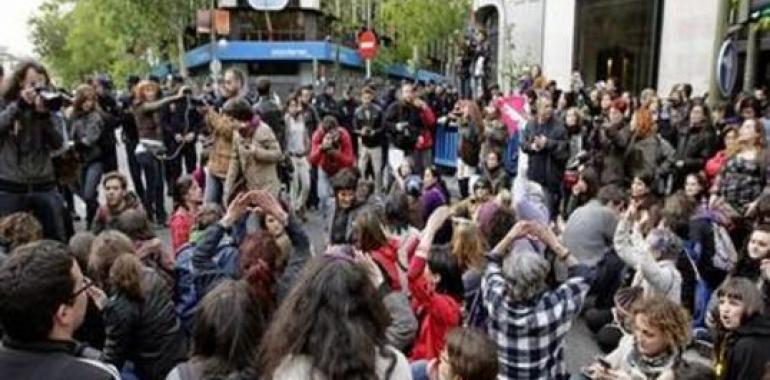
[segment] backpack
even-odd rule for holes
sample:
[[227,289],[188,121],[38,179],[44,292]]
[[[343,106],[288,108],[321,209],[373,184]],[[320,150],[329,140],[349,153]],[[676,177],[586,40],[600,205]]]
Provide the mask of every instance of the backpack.
[[712,226],[714,237],[714,243],[715,251],[712,260],[712,265],[716,268],[724,271],[729,272],[735,267],[738,259],[738,253],[733,242],[732,241],[728,232],[720,223],[712,222]]

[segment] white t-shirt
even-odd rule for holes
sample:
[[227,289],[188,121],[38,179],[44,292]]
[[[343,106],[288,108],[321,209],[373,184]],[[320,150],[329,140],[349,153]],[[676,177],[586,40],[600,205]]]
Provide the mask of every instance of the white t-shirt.
[[[275,371],[272,378],[274,380],[286,380],[307,379],[324,380],[325,378],[319,373],[314,371],[307,357],[303,356],[289,356],[282,363]],[[375,365],[376,376],[380,380],[412,380],[410,367],[407,360],[403,354],[389,346],[385,348],[395,355],[396,359],[396,364],[389,378],[387,376],[387,370],[390,365],[390,359],[381,355],[377,355]]]

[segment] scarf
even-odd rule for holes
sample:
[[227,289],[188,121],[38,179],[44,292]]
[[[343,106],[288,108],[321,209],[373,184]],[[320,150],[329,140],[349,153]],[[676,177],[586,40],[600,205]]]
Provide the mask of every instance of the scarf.
[[637,342],[635,341],[632,349],[627,358],[628,363],[631,368],[643,374],[646,379],[655,379],[665,371],[674,367],[681,359],[681,353],[677,348],[672,352],[667,352],[655,357],[646,357],[639,352]]

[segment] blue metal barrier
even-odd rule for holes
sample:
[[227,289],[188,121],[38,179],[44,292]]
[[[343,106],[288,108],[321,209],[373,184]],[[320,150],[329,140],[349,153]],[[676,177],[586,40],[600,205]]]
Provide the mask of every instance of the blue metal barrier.
[[457,127],[453,127],[442,124],[438,124],[436,130],[434,152],[434,164],[452,168],[456,168],[458,153],[459,136]]

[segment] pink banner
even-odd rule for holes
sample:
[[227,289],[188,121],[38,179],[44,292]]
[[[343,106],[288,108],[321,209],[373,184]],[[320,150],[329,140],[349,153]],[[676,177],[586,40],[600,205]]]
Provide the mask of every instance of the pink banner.
[[522,96],[510,96],[498,99],[496,106],[500,111],[502,121],[507,127],[510,134],[516,133],[519,129],[523,127],[527,120],[525,108],[526,98]]

